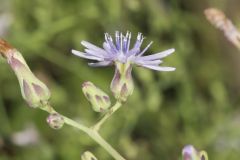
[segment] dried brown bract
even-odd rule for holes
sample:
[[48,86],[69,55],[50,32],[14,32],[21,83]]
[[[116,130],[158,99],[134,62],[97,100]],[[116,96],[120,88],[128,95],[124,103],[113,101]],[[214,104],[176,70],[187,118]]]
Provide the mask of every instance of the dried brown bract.
[[238,48],[240,49],[240,33],[237,29],[233,24],[230,19],[229,20],[223,12],[215,8],[209,8],[205,10],[204,13],[208,21],[217,28],[224,32],[225,35],[228,40],[232,43]]
[[8,53],[9,53],[10,50],[15,49],[13,47],[4,40],[2,39],[0,39],[0,53],[2,56],[6,58]]

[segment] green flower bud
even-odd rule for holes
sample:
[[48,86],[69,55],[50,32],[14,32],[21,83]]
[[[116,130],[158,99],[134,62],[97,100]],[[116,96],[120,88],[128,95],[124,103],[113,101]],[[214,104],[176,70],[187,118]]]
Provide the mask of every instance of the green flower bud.
[[203,151],[200,151],[199,154],[200,160],[208,160],[208,157],[207,152]]
[[57,113],[52,113],[54,114],[50,114],[47,118],[47,122],[51,128],[55,129],[59,129],[63,127],[64,123],[64,119],[61,115]]
[[119,62],[115,62],[115,74],[111,83],[111,90],[113,93],[116,99],[122,102],[124,102],[127,100],[128,96],[132,95],[134,88],[134,84],[133,82],[131,73],[132,69],[132,65],[130,62],[124,63]]
[[206,152],[204,151],[200,151],[200,152],[195,149],[192,145],[189,145],[185,146],[182,152],[183,160],[208,160],[208,157]]
[[29,106],[34,108],[39,107],[40,107],[47,104],[49,100],[50,96],[50,92],[46,85],[37,78],[31,71],[23,57],[20,52],[13,48],[6,42],[0,39],[0,51],[3,56],[7,59],[8,63],[9,64],[16,75],[18,79],[20,86],[22,95],[24,99],[29,105]]
[[102,112],[106,110],[110,107],[111,104],[109,96],[104,92],[93,84],[94,83],[87,81],[89,82],[84,82],[82,85],[82,90],[84,94],[87,99],[91,104],[94,111],[98,112]]
[[91,152],[87,151],[86,151],[82,154],[81,159],[84,160],[97,160],[97,159]]

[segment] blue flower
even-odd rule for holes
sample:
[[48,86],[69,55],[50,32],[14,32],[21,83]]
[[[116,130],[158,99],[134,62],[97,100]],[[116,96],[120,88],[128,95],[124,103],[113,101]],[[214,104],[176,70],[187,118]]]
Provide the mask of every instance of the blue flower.
[[140,33],[138,33],[137,38],[135,43],[131,50],[130,47],[131,33],[127,31],[126,35],[121,34],[117,30],[115,33],[115,43],[112,37],[107,33],[105,33],[105,41],[103,44],[103,48],[101,48],[97,46],[86,41],[82,41],[81,43],[85,48],[86,46],[85,52],[81,52],[76,50],[72,50],[73,54],[82,58],[96,61],[93,63],[87,63],[91,66],[99,67],[112,65],[113,64],[119,63],[126,64],[124,63],[136,64],[137,66],[141,66],[147,68],[159,71],[173,71],[176,69],[173,67],[167,67],[159,66],[159,64],[163,63],[161,59],[169,55],[175,51],[175,49],[170,49],[157,53],[150,55],[143,56],[150,46],[151,46],[152,42],[150,42],[141,52],[140,48],[144,39],[143,35]]

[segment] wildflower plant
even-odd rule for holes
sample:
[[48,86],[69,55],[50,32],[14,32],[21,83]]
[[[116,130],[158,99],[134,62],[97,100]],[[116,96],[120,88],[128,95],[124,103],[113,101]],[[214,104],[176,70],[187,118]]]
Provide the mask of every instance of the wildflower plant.
[[[46,85],[37,78],[31,71],[20,52],[5,41],[0,38],[0,52],[3,57],[6,58],[8,63],[18,78],[21,90],[22,96],[29,106],[43,110],[48,112],[47,122],[51,128],[56,129],[62,128],[64,124],[74,127],[84,132],[88,135],[107,151],[115,160],[125,160],[112,146],[103,139],[99,133],[99,130],[106,120],[108,120],[114,112],[118,110],[122,105],[134,91],[134,84],[131,73],[133,66],[138,66],[158,71],[174,71],[176,68],[160,66],[162,59],[174,52],[174,49],[168,49],[168,50],[150,55],[144,55],[153,42],[150,42],[142,51],[141,48],[144,38],[142,34],[138,33],[135,44],[130,48],[131,34],[129,31],[124,35],[117,31],[115,34],[115,42],[113,39],[107,32],[105,35],[105,41],[103,44],[103,49],[85,41],[80,42],[86,49],[82,52],[76,50],[72,50],[73,54],[85,59],[93,61],[89,63],[90,66],[97,67],[101,67],[113,65],[115,68],[115,72],[110,87],[113,94],[116,100],[115,104],[111,107],[110,97],[103,91],[91,82],[87,81],[82,84],[82,90],[86,98],[90,103],[94,111],[104,113],[103,117],[95,124],[89,127],[81,123],[79,123],[57,112],[51,105],[49,100],[51,96],[50,92]],[[83,160],[97,159],[93,154],[87,151],[82,156]]]

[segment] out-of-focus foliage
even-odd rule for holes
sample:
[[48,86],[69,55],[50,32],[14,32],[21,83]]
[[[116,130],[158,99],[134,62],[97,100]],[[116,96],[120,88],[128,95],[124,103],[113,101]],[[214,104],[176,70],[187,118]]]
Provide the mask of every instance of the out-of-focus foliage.
[[[146,36],[145,45],[153,39],[154,43],[148,53],[153,53],[173,47],[177,50],[173,55],[166,58],[165,65],[174,66],[178,69],[174,72],[156,72],[141,68],[134,68],[135,91],[129,100],[104,126],[100,133],[125,157],[131,160],[171,160],[178,159],[181,155],[181,150],[184,145],[190,143],[197,147],[208,151],[209,159],[218,160],[238,160],[240,156],[240,114],[239,109],[240,81],[239,70],[240,54],[230,43],[226,41],[222,33],[214,29],[204,18],[203,9],[210,7],[216,7],[221,9],[239,26],[240,22],[239,17],[240,2],[235,0],[203,0],[199,1],[187,0],[68,0],[0,0],[0,17],[7,14],[10,26],[5,34],[1,35],[21,51],[32,69],[40,79],[48,85],[52,93],[51,102],[57,111],[91,126],[100,116],[93,111],[81,91],[81,83],[86,80],[92,81],[105,91],[110,94],[109,89],[114,70],[113,68],[88,68],[86,61],[71,55],[70,50],[73,48],[81,50],[80,41],[86,40],[102,46],[104,31],[113,34],[115,30],[125,31],[129,30],[135,35],[140,31]],[[0,57],[0,160],[51,160],[55,159],[66,160],[72,160],[79,159],[84,151],[89,150],[101,160],[111,159],[107,153],[86,135],[66,126],[59,130],[52,130],[46,123],[47,114],[43,112],[29,108],[22,99],[16,77],[4,60]],[[34,132],[29,132],[29,126],[34,126]],[[0,19],[0,29],[3,24]]]

